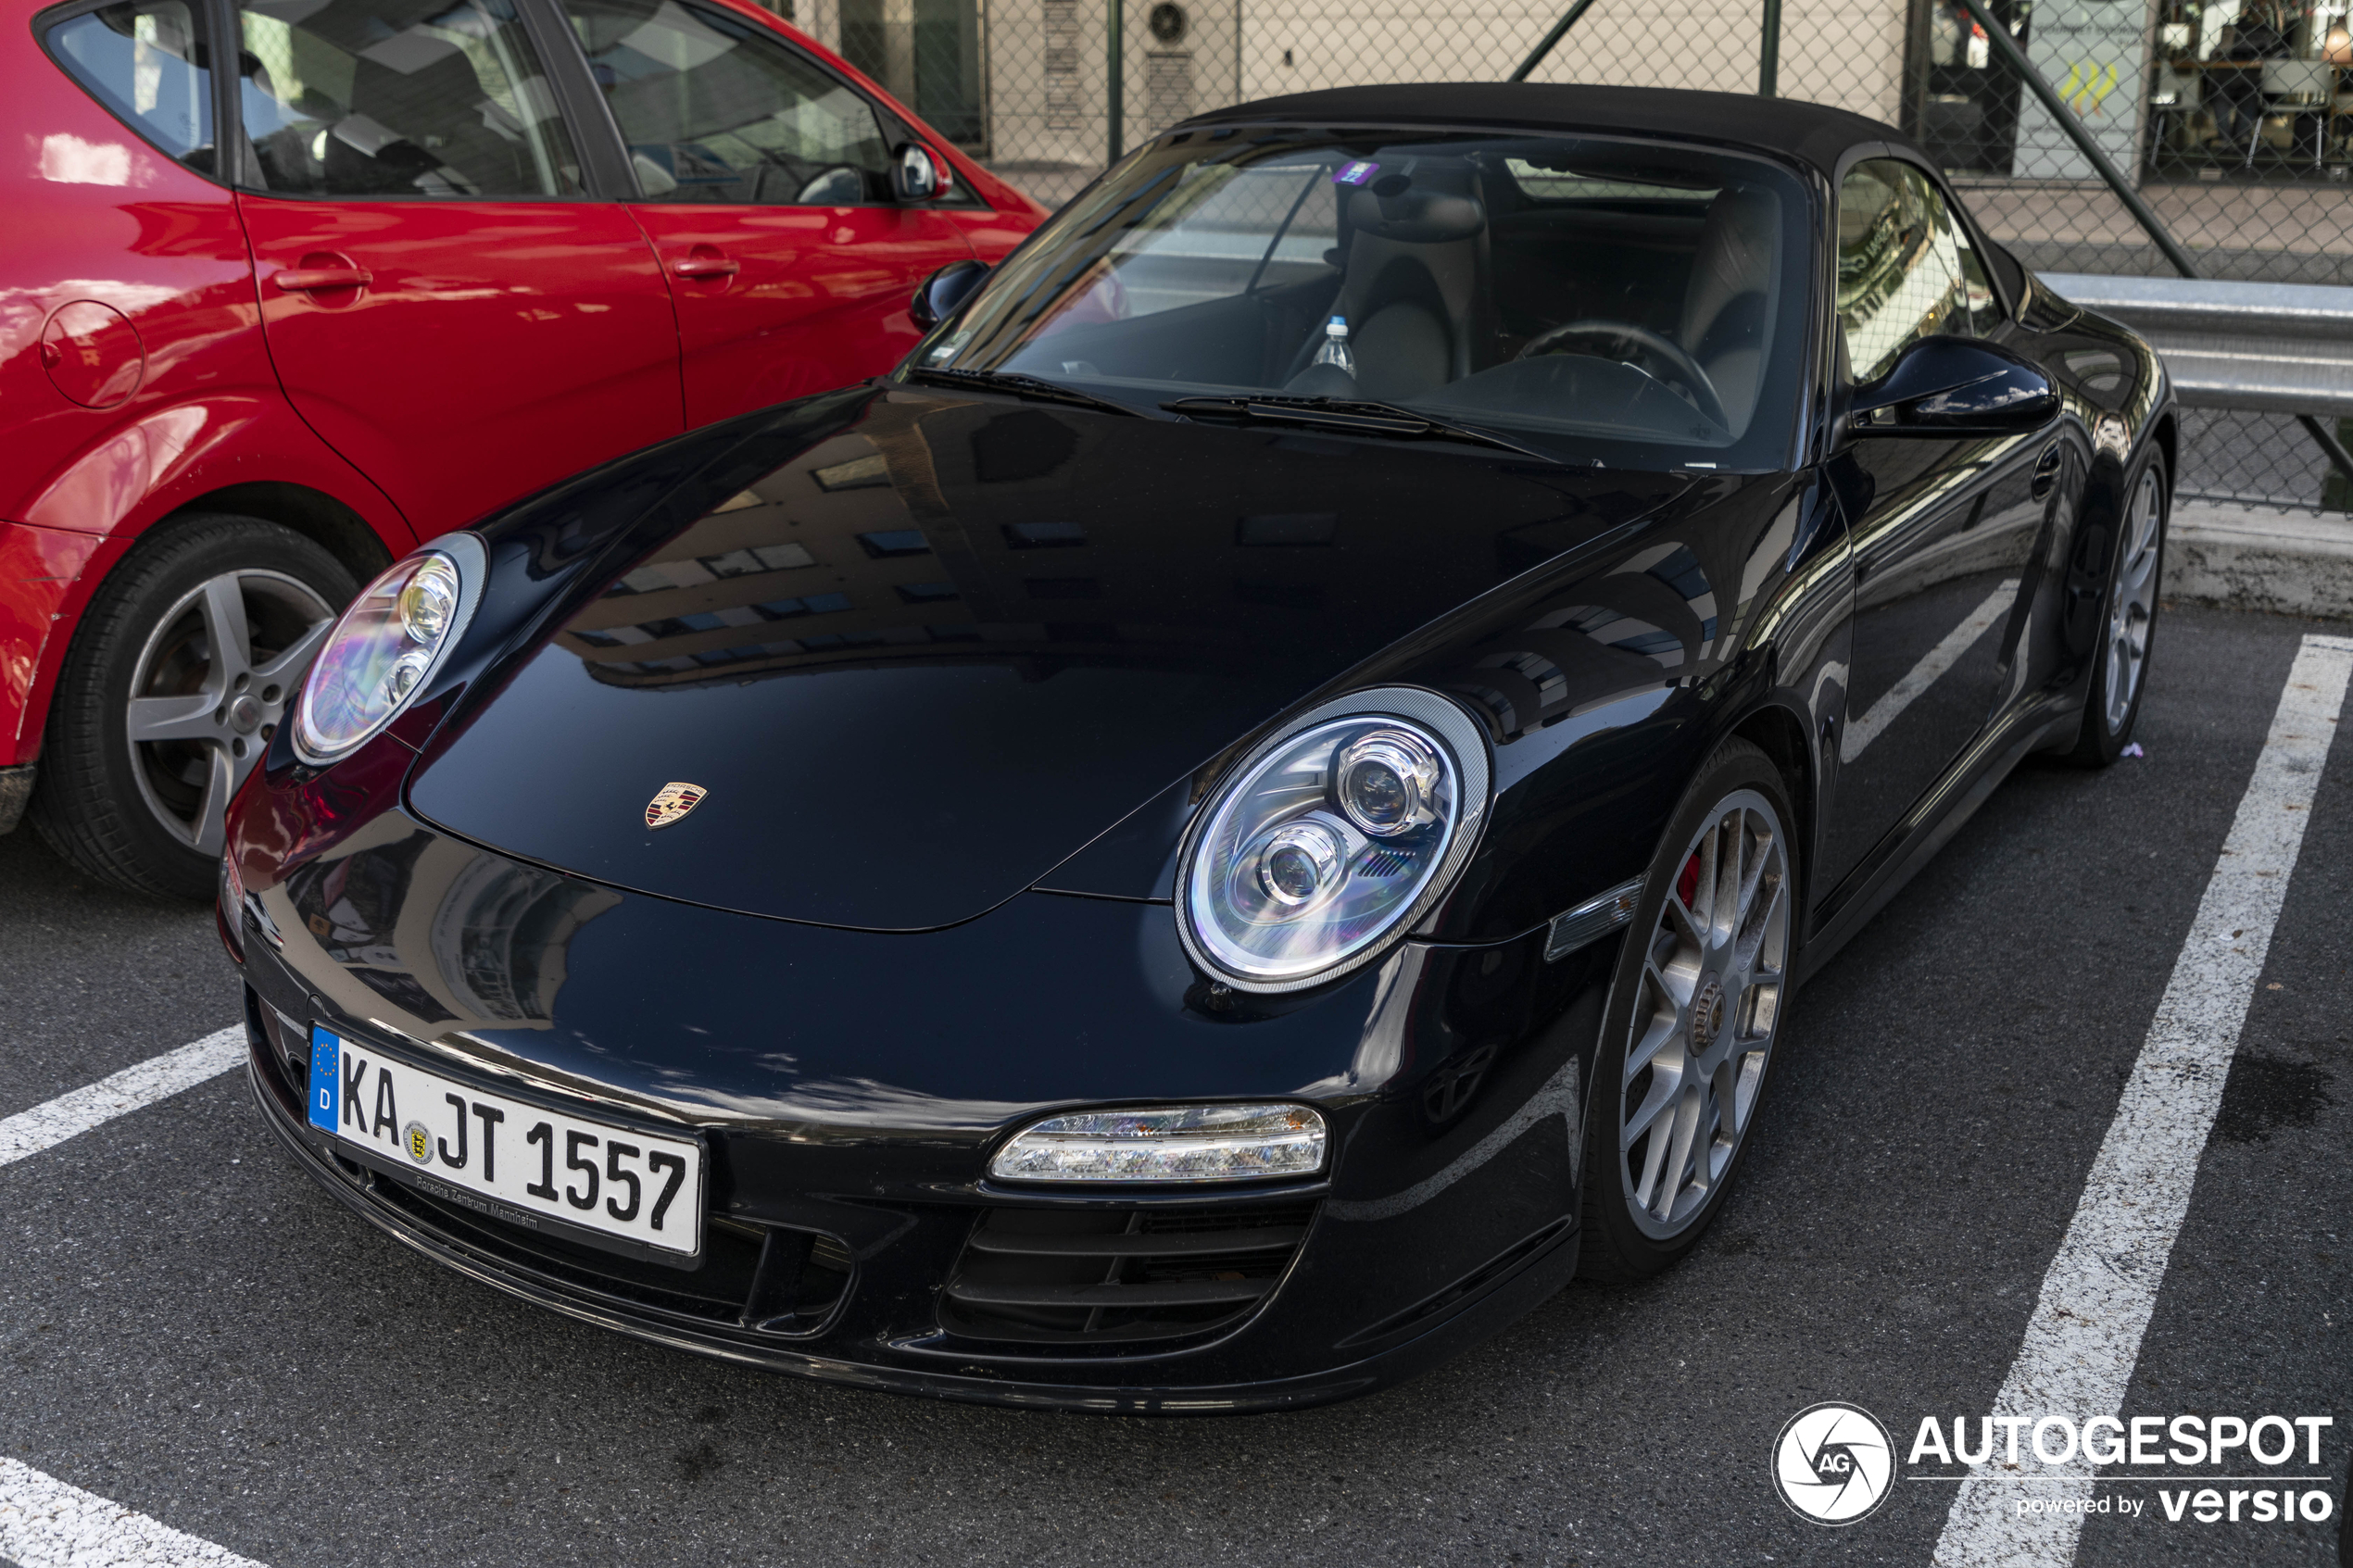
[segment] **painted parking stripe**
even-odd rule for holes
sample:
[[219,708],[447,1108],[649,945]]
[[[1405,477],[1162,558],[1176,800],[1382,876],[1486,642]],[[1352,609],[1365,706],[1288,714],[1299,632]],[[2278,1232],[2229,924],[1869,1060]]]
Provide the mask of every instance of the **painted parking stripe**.
[[[2353,672],[2353,638],[2306,636],[2294,664],[2255,770],[2068,1232],[2045,1277],[2020,1352],[1992,1409],[2001,1415],[2064,1414],[2076,1423],[2120,1410],[2269,947]],[[2075,1558],[2082,1515],[2015,1513],[2019,1487],[1988,1463],[1961,1482],[1933,1557],[1941,1568],[2066,1568]],[[2087,1497],[2098,1471],[2078,1457],[2071,1471]]]
[[1895,721],[1901,712],[1954,666],[1974,643],[1997,622],[2018,594],[2020,580],[2007,580],[1869,709],[1863,716],[1849,724],[1841,743],[1841,762],[1852,762]]
[[12,1461],[0,1458],[0,1557],[23,1568],[263,1568],[257,1562]]
[[239,1024],[222,1030],[0,1121],[0,1166],[9,1165],[107,1123],[208,1081],[241,1064],[246,1054],[245,1029]]

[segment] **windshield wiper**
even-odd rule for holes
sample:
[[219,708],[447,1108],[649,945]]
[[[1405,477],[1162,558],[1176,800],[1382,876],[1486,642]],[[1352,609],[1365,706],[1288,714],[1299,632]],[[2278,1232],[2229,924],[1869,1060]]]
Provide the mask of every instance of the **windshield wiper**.
[[1254,395],[1190,396],[1161,404],[1163,409],[1179,414],[1288,423],[1369,435],[1416,438],[1441,437],[1507,450],[1557,465],[1562,459],[1491,431],[1456,422],[1410,408],[1379,401],[1312,396]]
[[1114,400],[1103,398],[1036,376],[1015,372],[969,370],[940,367],[913,367],[904,373],[910,378],[995,391],[1033,400],[1056,402],[1128,417],[1145,417],[1140,410]]

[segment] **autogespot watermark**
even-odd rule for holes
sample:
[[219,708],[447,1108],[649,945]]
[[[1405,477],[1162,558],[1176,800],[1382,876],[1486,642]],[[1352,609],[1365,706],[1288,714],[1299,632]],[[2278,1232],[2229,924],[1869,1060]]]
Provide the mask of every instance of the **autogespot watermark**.
[[[1860,1406],[1831,1400],[1803,1410],[1781,1429],[1773,1451],[1773,1478],[1785,1502],[1801,1516],[1823,1525],[1850,1525],[1873,1512],[1901,1482],[1976,1481],[2018,1487],[2006,1506],[2012,1516],[2108,1515],[2202,1524],[2326,1523],[2337,1512],[2332,1474],[2322,1467],[2322,1433],[2335,1426],[2334,1416],[2193,1414],[2075,1417],[2068,1414],[1922,1417],[1900,1469],[1889,1430]],[[2149,1486],[2158,1506],[2149,1508],[2150,1494],[2089,1494],[2089,1487],[2120,1482]],[[2209,1466],[2264,1472],[2214,1475],[2180,1471]]]
[[1894,1445],[1886,1428],[1870,1413],[1855,1405],[1828,1400],[1802,1411],[1782,1428],[1774,1449],[1774,1479],[1785,1503],[1803,1517],[1820,1524],[1838,1526],[1856,1523],[1879,1508],[1892,1489]]

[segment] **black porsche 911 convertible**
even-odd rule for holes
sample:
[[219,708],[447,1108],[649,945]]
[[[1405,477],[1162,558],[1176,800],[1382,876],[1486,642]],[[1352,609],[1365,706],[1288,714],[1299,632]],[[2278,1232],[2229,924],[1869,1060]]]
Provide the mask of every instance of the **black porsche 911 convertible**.
[[912,307],[929,333],[894,377],[714,425],[590,472],[413,553],[347,608],[232,817],[220,914],[244,977],[258,1103],[301,1162],[353,1210],[425,1255],[519,1297],[651,1340],[819,1378],[983,1401],[1119,1411],[1235,1411],[1341,1399],[1401,1378],[1497,1329],[1572,1277],[1642,1278],[1690,1251],[1721,1206],[1767,1102],[1793,992],[2032,751],[2110,762],[2132,735],[2149,653],[2177,416],[2158,359],[2129,332],[2057,299],[1972,224],[1929,160],[1889,127],[1800,103],[1658,91],[1488,84],[1337,90],[1206,114],[1137,150],[985,279],[975,262],[935,275]]

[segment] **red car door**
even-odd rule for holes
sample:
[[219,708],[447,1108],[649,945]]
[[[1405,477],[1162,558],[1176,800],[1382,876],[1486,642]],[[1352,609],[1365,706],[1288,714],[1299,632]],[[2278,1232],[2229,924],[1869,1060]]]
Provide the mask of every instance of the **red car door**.
[[687,423],[696,425],[887,370],[920,337],[907,311],[914,285],[936,268],[973,255],[960,226],[936,206],[898,203],[890,182],[891,148],[874,107],[850,85],[769,29],[724,8],[664,0],[562,0],[628,150],[644,199],[633,208],[661,258],[673,288],[682,342]]
[[589,199],[577,141],[560,114],[539,47],[509,0],[331,0],[289,6],[273,0],[243,0],[241,113],[248,150],[240,202],[257,265],[267,343],[289,399],[318,432],[392,495],[422,535],[462,524],[497,503],[683,429],[675,320],[653,254],[623,205]]

